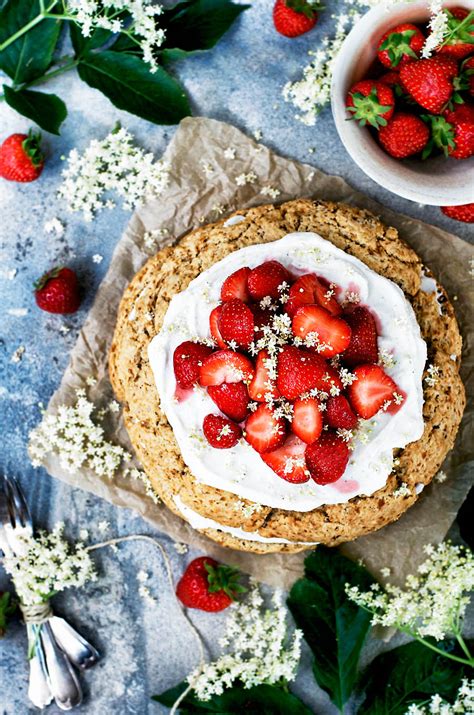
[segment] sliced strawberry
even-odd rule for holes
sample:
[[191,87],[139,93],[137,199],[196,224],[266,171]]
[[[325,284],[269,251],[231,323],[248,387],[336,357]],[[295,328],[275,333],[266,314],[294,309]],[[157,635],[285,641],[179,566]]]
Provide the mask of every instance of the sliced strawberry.
[[274,450],[261,455],[264,462],[280,477],[291,483],[303,483],[308,481],[310,477],[306,467],[305,458],[306,443],[301,440],[295,435],[289,435],[282,446]]
[[253,379],[250,383],[248,389],[249,394],[252,400],[259,402],[265,402],[265,394],[270,394],[274,399],[280,396],[279,392],[276,386],[275,380],[270,378],[268,367],[269,355],[268,350],[261,350],[257,356],[255,374]]
[[219,330],[218,323],[219,318],[222,307],[223,306],[219,305],[211,311],[209,319],[210,329],[211,336],[218,346],[223,349],[227,348],[227,346],[221,335]]
[[250,299],[247,283],[248,277],[251,271],[249,267],[242,267],[230,275],[224,282],[221,289],[221,300],[224,302],[234,299],[238,299],[246,303],[248,303]]
[[264,326],[271,326],[275,312],[270,310],[261,308],[258,304],[250,305],[250,307],[254,316],[254,340],[257,341],[264,336],[263,330],[262,330]]
[[298,279],[291,287],[289,293],[289,299],[285,305],[285,309],[288,314],[293,317],[297,309],[304,305],[313,304],[318,304],[326,309],[333,315],[338,315],[343,311],[333,294],[333,290],[329,284],[318,278],[313,274],[305,274]]
[[318,439],[321,433],[323,426],[322,414],[319,408],[320,402],[314,398],[299,399],[294,402],[293,416],[291,427],[293,433],[306,443],[310,444]]
[[372,417],[383,407],[387,408],[391,407],[390,412],[397,411],[401,405],[397,405],[398,397],[403,394],[396,384],[384,371],[379,365],[368,364],[370,365],[360,365],[354,369],[354,373],[357,379],[348,387],[348,395],[352,407],[358,415],[364,419],[368,419]]
[[244,436],[247,441],[257,452],[262,453],[272,450],[280,446],[284,441],[286,433],[286,424],[284,418],[277,418],[269,407],[261,403],[255,412],[250,415],[246,422]]
[[352,430],[357,426],[358,420],[357,416],[354,413],[347,399],[342,394],[328,399],[325,412],[327,424],[334,429],[343,429]]
[[313,479],[317,484],[324,485],[335,482],[343,475],[350,457],[350,451],[348,446],[341,438],[330,432],[324,432],[319,440],[308,446],[305,453],[307,467]]
[[201,367],[206,358],[211,355],[212,349],[204,345],[189,341],[185,341],[176,348],[173,355],[173,364],[176,381],[179,386],[186,389],[191,387],[199,381]]
[[349,325],[351,329],[351,339],[348,347],[345,351],[343,357],[344,363],[351,367],[362,364],[373,363],[378,363],[378,357],[377,332],[375,321],[372,315],[368,309],[363,307],[356,307],[353,311],[344,315],[344,319]]
[[218,415],[208,414],[203,421],[203,431],[207,440],[212,447],[219,449],[227,449],[235,446],[242,435],[241,427],[228,419]]
[[210,385],[208,388],[208,394],[222,412],[228,417],[236,422],[241,422],[247,417],[248,413],[249,396],[246,385],[241,381],[236,383],[224,383],[220,385]]
[[294,400],[314,388],[320,389],[324,389],[324,385],[323,378],[327,370],[326,362],[318,355],[289,345],[283,347],[281,352],[278,357],[277,372],[277,387],[282,396],[289,400]]
[[280,263],[276,261],[268,261],[258,266],[251,271],[248,277],[248,287],[250,294],[254,300],[258,301],[267,296],[274,298],[278,298],[280,294],[279,287],[284,282],[289,283],[290,279],[290,275],[284,266]]
[[328,358],[345,351],[350,342],[351,336],[351,330],[348,324],[342,319],[332,315],[325,309],[317,305],[309,305],[300,307],[293,316],[292,327],[294,335],[305,340],[307,344],[314,341],[314,347],[320,355]]
[[242,300],[238,299],[232,299],[222,304],[218,319],[218,328],[222,337],[228,344],[232,342],[242,348],[247,349],[254,338],[254,320],[252,312]]
[[254,368],[252,362],[242,354],[228,349],[215,352],[205,359],[200,369],[200,374],[199,381],[202,386],[219,385],[223,383],[249,382],[253,378],[254,372]]

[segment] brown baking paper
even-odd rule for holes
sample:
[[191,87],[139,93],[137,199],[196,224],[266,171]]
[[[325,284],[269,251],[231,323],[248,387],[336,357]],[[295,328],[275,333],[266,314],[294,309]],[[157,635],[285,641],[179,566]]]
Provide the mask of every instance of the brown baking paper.
[[[112,395],[107,373],[107,358],[120,298],[126,286],[150,255],[142,240],[145,231],[164,229],[166,233],[157,248],[178,238],[194,227],[214,220],[234,210],[271,201],[261,188],[270,186],[280,191],[278,201],[301,197],[337,200],[373,210],[386,223],[397,227],[401,235],[416,251],[446,289],[455,303],[464,338],[463,378],[467,386],[472,379],[473,332],[469,325],[472,302],[469,267],[474,253],[473,248],[455,236],[416,220],[396,214],[355,191],[341,178],[326,175],[310,166],[280,157],[227,124],[204,118],[193,118],[181,123],[164,156],[170,162],[172,175],[168,190],[135,213],[116,248],[108,271],[70,357],[70,362],[59,388],[50,401],[47,412],[54,412],[59,404],[75,402],[75,388],[84,387],[86,378],[91,375],[97,378],[97,384],[87,390],[90,398],[103,405]],[[397,522],[376,533],[359,539],[344,547],[345,552],[364,561],[376,575],[384,565],[392,569],[392,582],[414,571],[423,558],[422,544],[443,540],[468,490],[471,479],[473,434],[471,406],[465,415],[455,448],[444,465],[449,480],[442,484],[434,483],[427,488],[418,502]],[[158,530],[178,541],[190,544],[221,560],[234,564],[262,581],[275,586],[288,587],[302,572],[304,553],[255,555],[223,548],[197,532],[161,504],[155,505],[145,494],[142,482],[131,480],[119,472],[111,481],[84,469],[72,475],[61,468],[57,455],[50,454],[45,465],[54,477],[103,497],[118,506],[130,507],[138,512]],[[119,416],[110,415],[108,437],[133,451]],[[257,176],[256,182],[239,187],[235,180],[238,175],[252,172]],[[235,159],[225,159],[224,152],[228,148],[235,149]]]

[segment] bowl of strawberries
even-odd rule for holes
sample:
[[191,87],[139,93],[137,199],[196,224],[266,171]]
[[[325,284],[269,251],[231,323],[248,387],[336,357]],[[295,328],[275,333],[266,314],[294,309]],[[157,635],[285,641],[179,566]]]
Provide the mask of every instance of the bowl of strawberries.
[[392,5],[382,2],[366,14],[347,36],[336,59],[332,81],[332,111],[340,138],[351,157],[366,174],[380,185],[398,195],[419,203],[438,206],[467,204],[474,201],[474,0],[446,0],[435,13],[433,4],[426,0]]

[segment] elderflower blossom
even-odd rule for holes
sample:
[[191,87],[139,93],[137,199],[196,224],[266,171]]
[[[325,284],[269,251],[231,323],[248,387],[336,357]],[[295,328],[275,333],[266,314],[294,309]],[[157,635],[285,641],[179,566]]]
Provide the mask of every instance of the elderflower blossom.
[[428,545],[423,548],[428,557],[426,561],[418,567],[418,573],[407,577],[404,588],[387,584],[384,589],[378,584],[374,584],[369,592],[363,592],[356,586],[346,585],[346,592],[349,598],[373,614],[372,625],[393,626],[418,638],[432,637],[437,640],[443,640],[447,634],[459,633],[460,624],[469,601],[468,593],[474,588],[474,554],[460,546],[455,546],[448,542],[437,546]]
[[141,206],[146,196],[159,196],[169,183],[169,164],[161,160],[155,162],[153,153],[146,153],[141,149],[133,145],[133,136],[122,127],[111,132],[102,140],[92,140],[81,156],[76,148],[70,151],[67,161],[67,167],[62,172],[64,180],[57,194],[66,201],[70,212],[82,212],[86,221],[92,221],[96,213],[103,208],[115,208],[115,203],[109,196],[113,192],[123,199],[123,208],[128,210]]
[[144,61],[150,65],[150,72],[155,73],[158,67],[155,54],[165,39],[165,30],[157,26],[157,17],[161,15],[164,7],[149,0],[104,0],[100,4],[95,0],[67,0],[67,9],[74,22],[80,26],[81,32],[84,37],[90,37],[93,31],[100,28],[116,33],[122,32],[135,41],[142,51]]
[[42,531],[36,537],[26,530],[21,533],[15,533],[16,544],[15,553],[8,551],[5,555],[3,563],[6,572],[11,575],[17,594],[24,605],[41,604],[55,594],[69,587],[80,587],[90,580],[95,581],[97,577],[89,553],[82,543],[78,542],[73,546],[63,538],[64,524],[58,523],[51,533]]
[[245,601],[233,604],[227,622],[225,637],[220,640],[220,645],[228,650],[215,661],[198,668],[187,678],[199,700],[207,701],[214,695],[220,695],[237,680],[247,689],[262,683],[273,684],[282,681],[291,681],[295,679],[300,656],[302,632],[297,628],[290,637],[288,633],[286,619],[287,612],[282,602],[282,593],[276,592],[272,598],[273,608],[265,608],[262,596],[257,586],[254,585]]
[[428,25],[429,33],[425,41],[421,54],[423,58],[429,58],[435,49],[442,44],[449,30],[448,23],[448,16],[443,9],[443,4],[441,0],[432,0],[429,4],[430,16],[430,20]]
[[455,701],[451,704],[437,694],[432,696],[428,702],[410,705],[405,715],[428,715],[434,713],[439,713],[439,715],[454,715],[460,713],[474,713],[474,680],[469,680],[464,677],[457,692]]

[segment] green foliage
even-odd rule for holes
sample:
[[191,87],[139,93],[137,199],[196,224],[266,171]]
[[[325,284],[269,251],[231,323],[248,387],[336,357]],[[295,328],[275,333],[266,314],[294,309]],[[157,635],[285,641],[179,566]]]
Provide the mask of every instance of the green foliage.
[[23,89],[19,90],[14,90],[4,84],[3,88],[5,100],[8,104],[19,113],[35,122],[40,127],[46,131],[55,134],[59,134],[60,125],[67,116],[67,108],[63,101],[55,95]]

